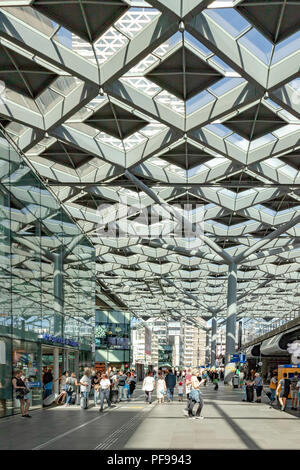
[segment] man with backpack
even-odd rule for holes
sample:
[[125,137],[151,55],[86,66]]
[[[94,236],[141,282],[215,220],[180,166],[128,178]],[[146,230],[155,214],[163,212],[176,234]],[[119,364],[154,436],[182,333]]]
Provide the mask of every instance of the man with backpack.
[[281,411],[285,411],[286,407],[286,403],[290,392],[291,385],[291,381],[287,377],[287,373],[283,373],[283,379],[280,380],[278,386],[276,390],[276,395],[278,395],[278,397],[281,407]]
[[174,389],[176,385],[176,376],[172,373],[171,373],[170,369],[168,369],[167,374],[165,378],[166,385],[167,389],[167,398],[168,402],[173,401]]
[[120,372],[118,374],[118,380],[117,385],[118,383],[119,397],[119,401],[122,401],[123,398],[126,399],[125,394],[125,393],[124,389],[127,378],[127,377],[121,369]]

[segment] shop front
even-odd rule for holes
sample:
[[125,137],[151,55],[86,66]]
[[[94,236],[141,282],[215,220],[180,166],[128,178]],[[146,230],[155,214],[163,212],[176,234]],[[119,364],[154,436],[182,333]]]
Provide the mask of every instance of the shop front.
[[130,366],[130,313],[128,312],[120,311],[96,310],[95,337],[95,368],[101,372],[104,372],[108,367],[127,370]]
[[[83,368],[92,365],[92,353],[90,348],[86,347],[81,349],[78,342],[49,335],[42,335],[36,342],[19,339],[12,339],[8,337],[0,337],[0,417],[5,417],[20,413],[20,406],[19,402],[16,398],[12,388],[12,379],[16,370],[20,369],[23,371],[27,387],[30,389],[30,408],[31,410],[43,407],[45,374],[52,375],[53,379],[57,378],[65,371],[75,372],[78,379],[83,373]],[[59,381],[55,380],[52,383],[51,393],[59,393]]]

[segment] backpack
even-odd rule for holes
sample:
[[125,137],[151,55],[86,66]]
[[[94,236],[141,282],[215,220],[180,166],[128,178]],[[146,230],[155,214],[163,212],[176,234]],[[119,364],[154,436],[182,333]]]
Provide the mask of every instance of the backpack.
[[290,383],[291,383],[290,379],[284,379],[284,394],[288,394],[290,391]]

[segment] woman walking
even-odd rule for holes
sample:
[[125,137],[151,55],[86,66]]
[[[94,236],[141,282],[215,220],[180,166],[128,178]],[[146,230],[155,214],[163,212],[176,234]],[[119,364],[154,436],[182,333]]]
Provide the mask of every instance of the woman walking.
[[[200,387],[204,382],[204,381],[199,382],[197,377],[198,375],[198,369],[193,369],[191,378],[190,383],[191,387],[189,395],[188,404],[188,413],[189,419],[204,419],[202,415],[201,417],[201,412],[204,404],[200,390],[199,391]],[[194,406],[197,402],[198,403],[198,407],[196,411],[196,415],[194,417],[193,410]]]
[[70,406],[71,404],[72,397],[74,392],[76,392],[76,387],[79,385],[77,381],[76,374],[73,372],[72,371],[70,378],[69,376],[66,380],[66,393],[67,395],[66,402],[65,406]]
[[141,388],[145,391],[146,397],[146,403],[147,401],[150,405],[152,402],[152,394],[154,389],[155,383],[155,381],[153,377],[153,372],[148,372],[148,374],[145,378],[143,382],[143,387]]
[[157,389],[157,395],[158,403],[164,403],[164,397],[166,393],[166,389],[167,390],[165,381],[161,374],[159,374],[158,377],[156,391]]
[[97,406],[97,404],[99,396],[100,390],[99,392],[100,386],[101,375],[100,372],[96,372],[96,374],[92,377],[91,382],[91,388],[93,389],[94,395],[94,405]]
[[108,374],[102,374],[102,376],[100,382],[100,407],[99,411],[103,413],[104,399],[106,399],[109,408],[110,407],[111,407],[110,395],[110,391],[111,383],[107,375]]

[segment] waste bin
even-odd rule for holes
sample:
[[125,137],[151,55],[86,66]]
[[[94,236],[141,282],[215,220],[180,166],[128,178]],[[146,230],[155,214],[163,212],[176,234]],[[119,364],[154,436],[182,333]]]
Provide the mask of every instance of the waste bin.
[[233,388],[238,388],[239,386],[239,377],[238,375],[234,375],[232,379],[232,382]]

